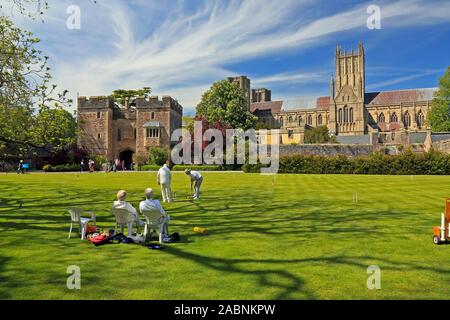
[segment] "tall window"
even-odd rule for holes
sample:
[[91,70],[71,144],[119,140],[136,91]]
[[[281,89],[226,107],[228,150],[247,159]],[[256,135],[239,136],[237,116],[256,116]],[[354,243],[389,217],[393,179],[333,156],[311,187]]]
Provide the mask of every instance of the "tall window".
[[280,122],[280,126],[283,127],[284,126],[284,122],[282,117],[280,117],[279,122]]
[[300,115],[298,118],[298,125],[300,126],[302,122],[302,118]]
[[423,126],[425,121],[424,114],[423,115],[422,111],[419,111],[418,115],[417,113],[417,125],[420,130]]
[[349,113],[349,122],[352,123],[354,122],[354,119],[353,108],[350,108]]
[[405,128],[409,128],[411,124],[411,118],[409,113],[407,111],[404,115],[404,119],[403,120]]
[[101,134],[99,132],[97,137],[99,141],[101,138]]
[[385,117],[383,113],[381,113],[378,117],[378,123],[385,123]]
[[322,115],[319,115],[318,118],[318,126],[321,126],[322,124]]
[[349,121],[348,112],[348,108],[346,105],[344,108],[344,123],[348,123],[349,122],[348,119]]
[[159,130],[160,132],[159,128],[146,128],[146,137],[149,138],[158,138],[159,136]]
[[338,122],[341,123],[343,122],[342,111],[342,109],[339,109],[338,112]]
[[151,112],[151,118],[152,120],[155,119],[155,112]]
[[312,117],[310,114],[307,119],[308,125],[312,125]]
[[292,116],[289,116],[288,121],[290,124],[292,121]]
[[119,141],[123,140],[122,139],[121,129],[118,129],[117,134],[117,140]]
[[101,112],[97,112],[97,119],[100,119],[101,117]]
[[390,122],[392,123],[396,123],[398,122],[398,118],[395,112],[393,113],[392,114],[390,118]]

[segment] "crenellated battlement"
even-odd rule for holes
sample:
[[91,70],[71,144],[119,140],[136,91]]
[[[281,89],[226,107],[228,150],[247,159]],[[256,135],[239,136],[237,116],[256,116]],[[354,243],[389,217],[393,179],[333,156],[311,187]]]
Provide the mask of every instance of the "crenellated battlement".
[[114,101],[112,97],[110,96],[89,96],[91,97],[84,96],[80,96],[78,99],[78,108],[97,108],[95,109],[102,108],[113,108],[114,106]]
[[157,96],[151,96],[146,98],[144,97],[140,97],[136,98],[136,107],[137,109],[142,108],[162,108],[167,107],[174,110],[179,113],[182,114],[183,110],[182,106],[178,103],[178,101],[173,98],[169,96],[162,96],[161,99]]

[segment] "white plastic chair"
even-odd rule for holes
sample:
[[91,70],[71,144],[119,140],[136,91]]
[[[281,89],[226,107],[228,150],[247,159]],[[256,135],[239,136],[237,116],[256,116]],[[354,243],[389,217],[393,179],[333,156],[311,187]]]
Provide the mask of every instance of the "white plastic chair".
[[119,208],[114,208],[113,207],[112,212],[115,217],[116,221],[114,232],[116,235],[118,226],[122,227],[121,228],[121,232],[123,235],[124,231],[124,227],[126,224],[128,232],[128,236],[131,236],[132,234],[133,223],[136,223],[137,228],[139,233],[139,221],[136,221],[136,219],[132,212],[129,211],[125,209]]
[[[96,216],[94,212],[90,211],[84,211],[83,209],[77,208],[68,208],[68,211],[71,217],[71,223],[68,237],[70,240],[72,230],[74,224],[79,226],[79,231],[81,235],[81,239],[84,240],[86,233],[86,228],[87,224],[91,221],[96,225]],[[83,213],[89,214],[92,216],[89,218],[85,218],[80,215],[85,214]]]
[[141,212],[144,216],[146,220],[144,231],[144,237],[146,238],[150,225],[154,229],[158,228],[158,235],[159,243],[162,243],[163,227],[163,216],[160,211],[159,209],[155,209],[151,210],[145,210]]

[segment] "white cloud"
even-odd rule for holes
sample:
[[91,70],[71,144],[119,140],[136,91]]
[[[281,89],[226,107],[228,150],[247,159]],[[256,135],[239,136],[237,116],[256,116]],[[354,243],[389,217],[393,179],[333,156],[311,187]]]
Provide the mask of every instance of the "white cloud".
[[[86,4],[82,6],[82,29],[77,33],[64,29],[65,8],[71,1],[63,0],[50,10],[45,25],[30,25],[45,41],[51,41],[47,48],[53,61],[55,80],[63,88],[69,89],[74,96],[77,91],[83,95],[109,94],[113,89],[152,86],[155,94],[170,94],[179,100],[183,106],[193,107],[200,98],[201,94],[213,82],[235,74],[227,65],[273,54],[279,55],[295,49],[302,49],[328,41],[332,34],[352,30],[364,30],[367,16],[366,9],[369,3],[351,8],[346,11],[313,17],[309,8],[313,5],[326,5],[309,0],[255,0],[205,1],[193,9],[182,0],[160,1],[134,1],[130,2],[111,0],[107,2],[98,1],[98,5]],[[424,0],[413,0],[382,4],[382,28],[392,28],[450,21],[450,3],[429,4]],[[282,73],[253,79],[255,85],[320,82],[329,77],[320,72]]]
[[438,70],[425,70],[417,73],[405,75],[384,81],[372,84],[367,86],[368,91],[369,90],[378,90],[383,88],[386,87],[397,84],[402,83],[420,78],[431,75],[436,75],[441,74],[446,71],[444,70],[446,69],[440,69]]

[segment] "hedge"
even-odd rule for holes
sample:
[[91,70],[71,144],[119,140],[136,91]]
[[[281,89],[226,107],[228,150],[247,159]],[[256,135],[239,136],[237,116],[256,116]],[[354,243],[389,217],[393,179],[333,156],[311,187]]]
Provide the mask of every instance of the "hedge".
[[197,171],[221,171],[222,169],[223,168],[219,165],[175,165],[172,169],[172,171],[184,171],[187,169],[189,169]]
[[[410,151],[406,151],[400,155],[388,155],[376,152],[368,156],[353,158],[349,158],[345,156],[337,156],[331,157],[307,155],[291,155],[280,158],[279,169],[279,173],[327,174],[352,174],[397,175],[450,175],[450,155],[434,151],[422,154],[415,154]],[[254,165],[247,164],[242,167],[244,172],[249,172],[259,173],[262,166],[260,164]]]
[[158,171],[161,166],[155,165],[142,165],[139,167],[139,171]]
[[43,166],[43,171],[48,172],[74,172],[79,171],[79,165],[75,164],[69,164],[59,165],[53,166],[49,164]]
[[[183,171],[186,169],[196,170],[201,171],[220,171],[225,169],[218,165],[176,165],[170,170],[175,171]],[[153,165],[144,165],[140,166],[140,171],[158,171],[161,166]]]

